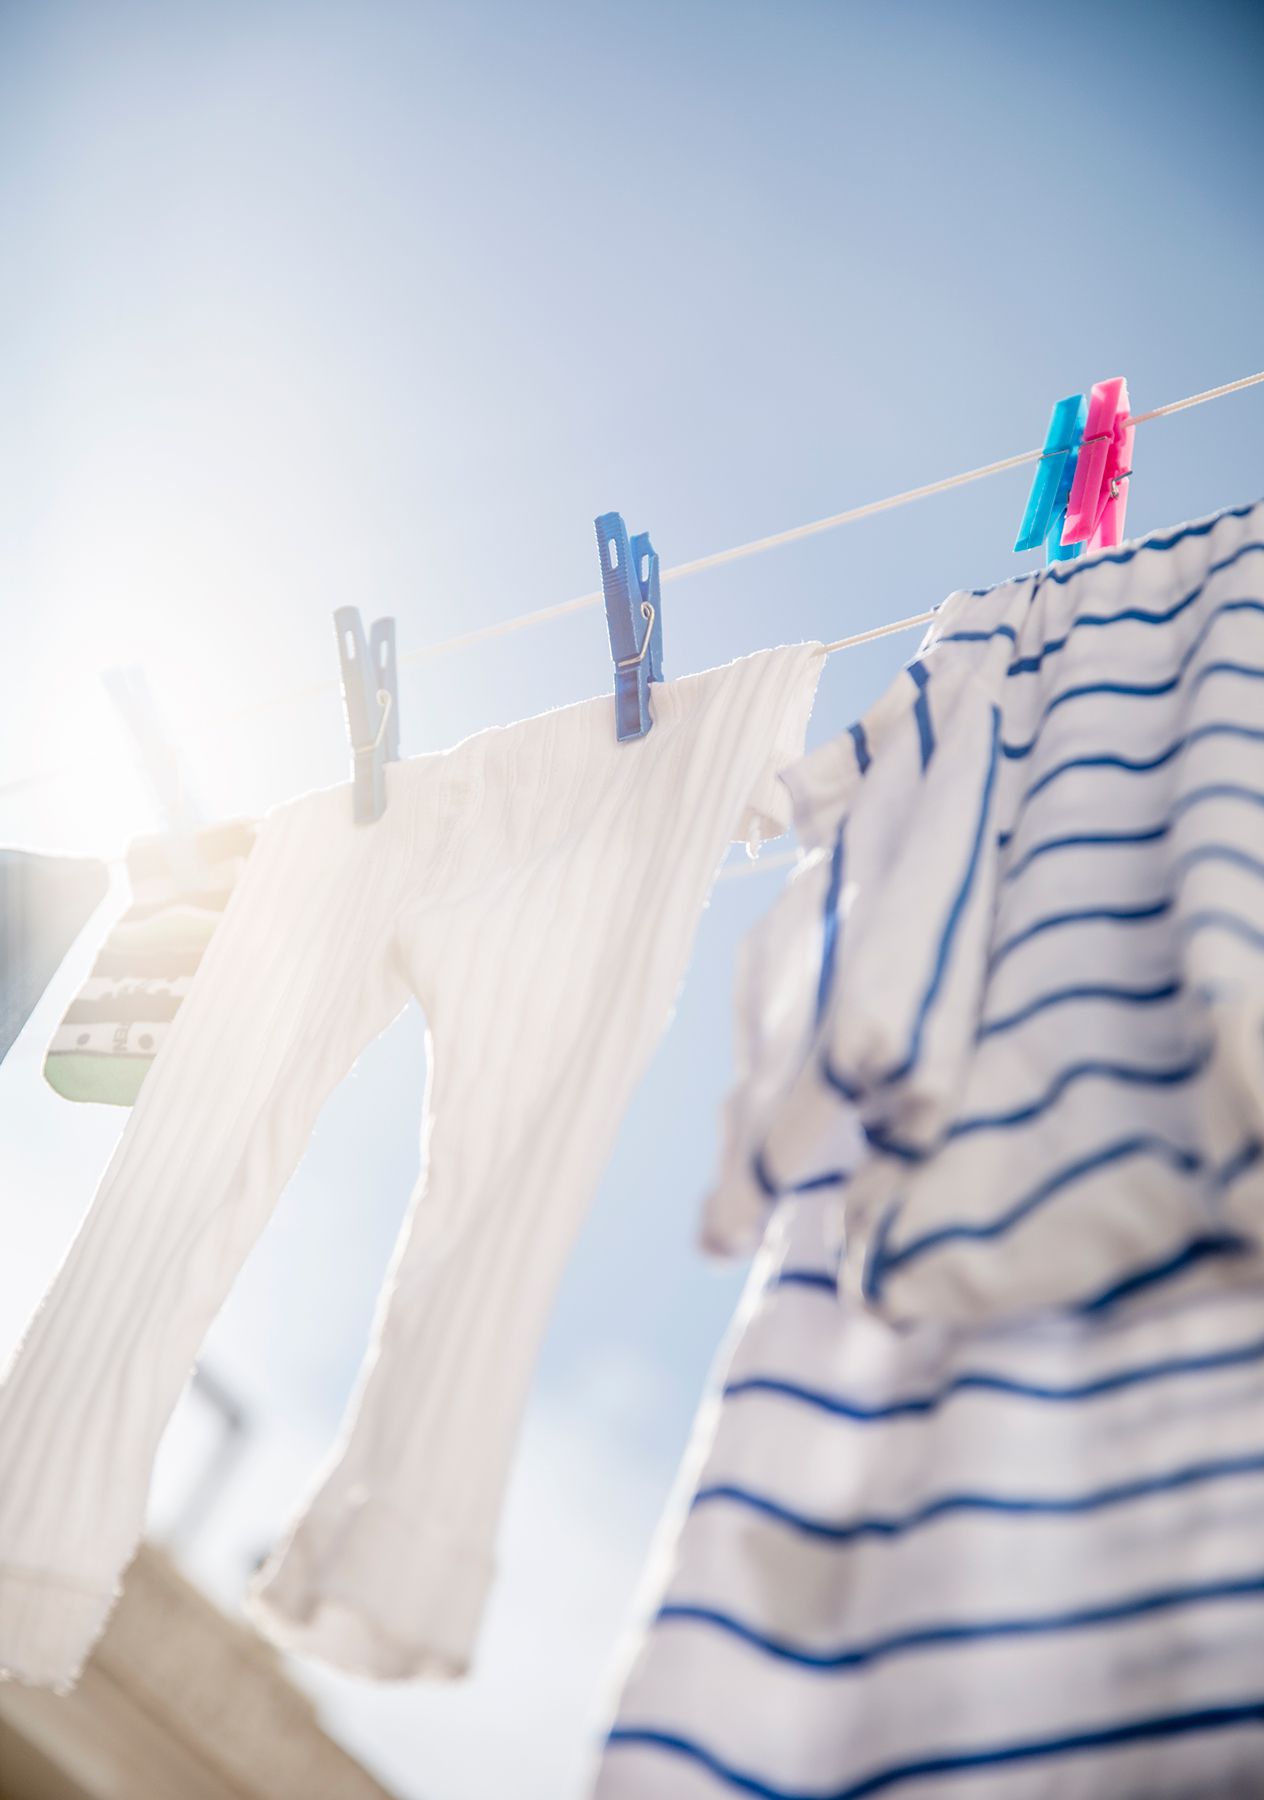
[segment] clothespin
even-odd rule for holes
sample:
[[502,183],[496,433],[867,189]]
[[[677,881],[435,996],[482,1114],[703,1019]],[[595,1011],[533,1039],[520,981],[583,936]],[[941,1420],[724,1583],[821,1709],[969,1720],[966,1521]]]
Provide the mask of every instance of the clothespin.
[[1089,405],[1084,394],[1074,394],[1054,403],[1041,460],[1037,465],[1015,548],[1016,552],[1031,551],[1044,542],[1047,563],[1079,556],[1083,543],[1062,544],[1062,536]]
[[1062,541],[1086,543],[1090,550],[1114,547],[1122,541],[1135,430],[1130,420],[1127,379],[1115,378],[1094,384],[1089,401],[1088,414],[1069,501]]
[[630,539],[622,516],[614,511],[595,518],[601,565],[603,594],[615,674],[616,736],[620,742],[645,736],[654,724],[649,706],[649,683],[662,680],[662,615],[659,579],[659,561],[647,532]]
[[399,760],[398,693],[394,618],[387,617],[375,620],[367,642],[359,608],[347,605],[335,610],[334,619],[339,648],[344,701],[353,756],[353,805],[356,824],[379,820],[385,808],[385,764]]
[[135,665],[105,670],[101,679],[131,735],[140,762],[159,808],[164,828],[177,837],[193,834],[205,818],[165,723],[155,703],[143,670]]

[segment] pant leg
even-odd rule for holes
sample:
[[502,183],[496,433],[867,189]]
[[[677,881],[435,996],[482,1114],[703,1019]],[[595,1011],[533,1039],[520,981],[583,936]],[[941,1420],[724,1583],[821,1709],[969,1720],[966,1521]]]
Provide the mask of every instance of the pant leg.
[[[464,1672],[493,1570],[496,1525],[531,1373],[557,1284],[629,1101],[669,1016],[714,872],[773,756],[797,750],[815,679],[810,650],[793,650],[781,666],[714,671],[714,690],[668,698],[646,742],[616,747],[606,709],[592,713],[593,745],[567,740],[554,720],[533,722],[554,735],[555,762],[513,768],[513,791],[540,807],[552,781],[578,796],[575,827],[542,850],[516,810],[499,813],[476,881],[469,868],[404,919],[402,952],[429,1021],[433,1055],[427,1109],[427,1168],[406,1222],[341,1451],[255,1590],[256,1613],[279,1641],[359,1673],[391,1678]],[[464,788],[487,793],[482,776]]]
[[151,1468],[161,1433],[186,1381],[201,1341],[305,1146],[321,1103],[367,1042],[402,1008],[410,994],[392,954],[391,911],[406,853],[390,814],[371,832],[353,827],[349,789],[307,796],[266,821],[246,872],[150,1075],[86,1218],[0,1390],[0,1666],[34,1682],[71,1683],[104,1623],[141,1532]]

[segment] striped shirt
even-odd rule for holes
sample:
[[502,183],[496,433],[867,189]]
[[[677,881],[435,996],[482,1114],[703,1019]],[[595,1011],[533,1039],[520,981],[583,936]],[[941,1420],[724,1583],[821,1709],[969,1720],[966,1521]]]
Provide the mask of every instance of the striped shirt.
[[[1089,1306],[1196,1269],[1202,1280],[1255,1279],[1264,1179],[1264,509],[1258,505],[946,603],[920,655],[863,723],[789,776],[815,857],[800,907],[819,897],[819,917],[798,948],[816,986],[796,1075],[761,1141],[739,1145],[709,1227],[723,1241],[744,1184],[760,1196],[831,1174],[845,1200],[848,1246],[843,1282],[893,1318],[976,1321],[1046,1306]],[[848,1116],[848,1142],[838,1142],[840,1100]]]
[[[1211,664],[1263,665],[1264,509],[1255,507],[946,605],[918,659],[860,725],[789,774],[806,858],[747,949],[740,984],[739,1083],[727,1111],[723,1173],[706,1211],[707,1240],[733,1250],[765,1237],[647,1575],[647,1628],[636,1645],[596,1780],[597,1800],[808,1800],[1249,1795],[1264,1789],[1264,1282],[1250,1244],[1250,1209],[1251,1139],[1250,953],[1264,923],[1264,888],[1247,868],[1264,782],[1252,735],[1253,677]],[[1120,1150],[1147,1138],[1177,1147],[1172,1159]],[[1168,900],[1152,920],[1138,917],[1143,892]],[[1059,1188],[1058,1166],[1086,1165]]]

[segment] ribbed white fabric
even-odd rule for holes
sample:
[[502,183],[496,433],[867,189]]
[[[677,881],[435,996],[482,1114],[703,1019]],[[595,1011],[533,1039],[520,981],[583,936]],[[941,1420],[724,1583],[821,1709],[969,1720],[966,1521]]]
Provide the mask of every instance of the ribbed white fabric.
[[398,1247],[342,1447],[254,1595],[255,1615],[277,1640],[361,1674],[393,1678],[464,1670],[491,1574],[496,1520],[533,1358],[560,1270],[631,1093],[667,1020],[708,890],[728,839],[781,831],[787,814],[776,770],[799,755],[821,661],[819,645],[776,650],[653,689],[654,728],[643,742],[617,744],[609,699],[589,701],[389,768],[387,812],[373,828],[354,827],[347,787],[307,795],[270,815],[85,1221],[0,1393],[0,1667],[36,1683],[70,1684],[106,1618],[140,1533],[152,1458],[203,1335],[302,1152],[321,1103],[367,1043],[416,995],[424,1007],[434,1052],[426,1113],[427,1169]]
[[[596,1783],[597,1800],[868,1800],[868,1796],[1100,1800],[1264,1793],[1264,1280],[1255,1241],[1250,1154],[1222,1181],[1231,1152],[1257,1131],[1264,958],[1264,764],[1255,680],[1264,677],[1264,508],[1249,508],[948,606],[920,657],[862,723],[788,772],[805,859],[747,948],[739,997],[739,1083],[726,1111],[724,1169],[704,1226],[714,1247],[746,1249],[773,1220],[695,1435],[648,1581],[651,1627],[635,1653]],[[1169,1190],[1131,1180],[1126,1160],[1076,1206],[1074,1178],[1050,1186],[1041,1233],[1007,1211],[1011,1197],[1109,1144],[1160,1136],[1197,1149]],[[970,1217],[988,1224],[954,1261],[933,1238],[924,1260],[875,1284],[839,1279],[840,1265],[874,1263],[872,1183],[895,1195],[890,1243]],[[1188,1040],[1218,1047],[1205,1071],[1151,1083]],[[979,1112],[990,1121],[953,1136],[952,1124]],[[928,1146],[912,1165],[891,1138]],[[914,1317],[893,1326],[877,1305]]]

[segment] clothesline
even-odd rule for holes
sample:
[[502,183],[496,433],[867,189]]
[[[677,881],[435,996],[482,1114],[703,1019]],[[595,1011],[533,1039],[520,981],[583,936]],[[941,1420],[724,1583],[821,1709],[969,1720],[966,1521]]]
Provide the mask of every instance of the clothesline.
[[[1038,449],[1000,459],[958,474],[660,570],[660,583],[675,581],[794,543],[839,527],[1039,461],[1053,453]],[[398,654],[398,663],[423,663],[602,605],[604,599],[599,589],[584,595]],[[338,681],[326,680],[305,685],[216,715],[202,723],[232,724],[311,698],[340,692]],[[1262,371],[1130,417],[1135,427],[1263,383]],[[934,608],[827,643],[823,650],[829,655],[927,624],[934,617]],[[68,763],[0,784],[0,798],[46,785],[75,771],[77,764]]]
[[[776,549],[851,523],[1041,460],[1050,453],[1040,448],[989,463],[969,471],[660,570],[660,584],[678,580]],[[600,589],[574,598],[397,655],[398,662],[425,662],[604,604]],[[1264,382],[1263,371],[1131,417],[1132,425],[1150,422]],[[827,655],[928,623],[934,612],[928,611],[845,637],[825,646]],[[323,681],[240,709],[225,717],[242,718],[297,699],[337,690],[337,682]]]
[[[1234,1775],[1259,1764],[1258,1652],[1264,1603],[1240,1496],[1259,1473],[1261,1075],[1255,1034],[1232,1009],[1191,1007],[1182,958],[1214,973],[1218,995],[1255,990],[1264,923],[1249,756],[1264,577],[1260,504],[1239,505],[1079,564],[1048,614],[1030,605],[1037,572],[990,589],[946,672],[954,703],[935,708],[906,668],[876,701],[880,730],[843,729],[789,779],[812,798],[814,852],[734,973],[739,1061],[698,1235],[710,1253],[757,1260],[660,1532],[637,1664],[604,1741],[642,1795],[718,1772],[730,1787],[856,1795],[901,1785],[910,1771],[1084,1770],[1084,1792],[1118,1793],[1165,1759],[1188,1792],[1240,1791]],[[51,1038],[44,1078],[67,1099],[141,1103],[10,1371],[0,1412],[0,1666],[28,1684],[66,1690],[105,1626],[144,1519],[159,1438],[200,1345],[311,1138],[328,1094],[393,1018],[420,1002],[437,1048],[421,1108],[425,1166],[365,1351],[356,1411],[306,1505],[250,1585],[250,1623],[279,1646],[369,1681],[446,1677],[472,1665],[535,1350],[633,1091],[671,1016],[733,815],[796,753],[824,648],[813,641],[741,659],[698,677],[701,699],[631,755],[616,747],[605,700],[526,720],[489,760],[484,737],[396,766],[405,791],[369,831],[355,827],[344,789],[305,794],[261,827],[219,825],[200,893],[161,852]],[[82,870],[55,864],[20,910],[51,942],[15,961],[28,1021],[79,922],[39,896]],[[843,1553],[850,1590],[822,1600],[821,1561]],[[911,1682],[940,1684],[936,1717],[910,1703]],[[665,1131],[662,1180],[680,1176]]]

